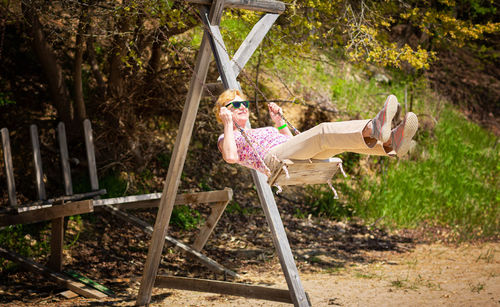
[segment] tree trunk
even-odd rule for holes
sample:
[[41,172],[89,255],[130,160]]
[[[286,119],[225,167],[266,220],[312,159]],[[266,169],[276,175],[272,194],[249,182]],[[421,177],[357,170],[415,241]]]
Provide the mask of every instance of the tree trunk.
[[68,89],[65,83],[63,72],[61,67],[56,60],[56,57],[51,47],[45,38],[42,27],[39,21],[35,8],[27,4],[23,0],[22,5],[23,14],[32,33],[32,42],[33,48],[38,58],[46,76],[51,96],[53,100],[59,116],[63,122],[70,126],[73,124],[73,111]]
[[[104,97],[106,93],[106,84],[102,73],[99,66],[96,53],[94,48],[94,44],[95,40],[91,33],[86,43],[88,55],[88,59],[91,70],[95,80],[97,84],[97,89],[101,97]],[[89,33],[91,32],[89,27]]]
[[84,49],[84,45],[83,34],[87,33],[88,29],[89,20],[88,7],[84,7],[82,13],[80,17],[78,28],[78,32],[76,38],[75,49],[74,70],[73,74],[74,88],[74,99],[76,111],[76,118],[77,122],[83,123],[83,120],[86,119],[86,109],[83,94],[82,67]]
[[109,93],[116,97],[122,97],[124,93],[123,79],[122,70],[122,59],[126,54],[127,49],[126,48],[127,41],[124,33],[129,30],[129,20],[130,16],[122,16],[117,30],[120,32],[115,35],[113,42],[113,47],[111,51],[110,62],[110,74],[108,84]]

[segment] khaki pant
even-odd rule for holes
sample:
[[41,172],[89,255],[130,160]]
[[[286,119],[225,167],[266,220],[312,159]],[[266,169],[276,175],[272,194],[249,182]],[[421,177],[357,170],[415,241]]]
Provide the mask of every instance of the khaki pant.
[[351,152],[372,155],[377,155],[388,156],[388,155],[381,142],[371,139],[370,144],[366,143],[362,135],[362,131],[371,120],[352,120],[354,121],[334,122],[322,123],[312,128],[293,137],[286,142],[279,145],[271,149],[265,157],[265,164],[272,165],[272,157],[275,156],[280,160],[287,159],[296,159],[300,160],[313,159],[326,159],[343,152]]

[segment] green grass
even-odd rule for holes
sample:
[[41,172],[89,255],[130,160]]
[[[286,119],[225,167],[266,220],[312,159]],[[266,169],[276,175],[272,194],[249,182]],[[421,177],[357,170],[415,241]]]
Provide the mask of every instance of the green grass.
[[472,237],[497,234],[500,225],[499,208],[500,201],[499,184],[500,160],[498,140],[495,136],[467,120],[456,111],[447,107],[442,113],[433,135],[428,137],[420,142],[418,151],[414,159],[395,161],[390,162],[386,173],[378,178],[366,177],[361,182],[360,189],[368,191],[355,206],[359,215],[369,220],[373,220],[383,216],[385,223],[405,227],[414,227],[424,222],[432,222],[453,227],[464,237]]

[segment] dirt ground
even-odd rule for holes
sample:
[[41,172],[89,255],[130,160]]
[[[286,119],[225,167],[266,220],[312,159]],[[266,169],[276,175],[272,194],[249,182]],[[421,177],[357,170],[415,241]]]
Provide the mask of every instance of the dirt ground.
[[[284,210],[283,220],[299,271],[301,280],[313,306],[500,306],[500,241],[495,241],[455,244],[440,242],[448,236],[441,230],[387,232],[377,228],[353,222],[345,223],[319,219],[298,219]],[[80,297],[68,299],[60,294],[66,290],[42,277],[19,268],[0,271],[0,306],[99,306],[103,305],[130,306],[135,304],[150,237],[104,212],[85,221],[77,242],[65,252],[65,269],[75,270],[111,289],[117,295],[104,301]],[[286,282],[273,246],[270,233],[261,214],[248,212],[244,215],[232,213],[223,216],[205,248],[205,254],[242,276],[235,281],[286,289]],[[286,306],[287,304],[215,294],[154,288],[151,306]],[[165,247],[160,267],[160,274],[223,280],[203,266],[185,258],[171,247]],[[171,235],[189,243],[189,233],[172,228]],[[153,223],[154,215],[140,211],[138,216]],[[71,231],[67,231],[66,241],[71,241]],[[47,258],[35,259],[43,264]],[[442,235],[433,238],[429,233]]]
[[[414,250],[402,253],[390,252],[371,252],[369,256],[374,261],[364,264],[353,264],[341,269],[324,269],[317,272],[305,272],[300,275],[303,285],[309,295],[313,306],[432,306],[500,306],[500,260],[498,252],[500,246],[497,242],[477,245],[448,246],[441,244],[425,244],[417,245]],[[286,306],[286,304],[228,296],[182,291],[171,291],[164,289],[154,289],[153,306]],[[286,283],[280,271],[280,264],[273,260],[269,265],[249,271],[245,276],[256,284],[270,285],[282,288],[286,287]]]

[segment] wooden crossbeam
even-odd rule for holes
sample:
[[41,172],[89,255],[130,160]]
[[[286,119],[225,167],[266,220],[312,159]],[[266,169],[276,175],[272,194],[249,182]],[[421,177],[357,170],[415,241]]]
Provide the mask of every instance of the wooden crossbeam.
[[100,190],[84,193],[82,193],[71,195],[67,195],[49,199],[48,200],[38,201],[31,202],[15,208],[9,208],[4,212],[11,212],[13,211],[19,213],[31,211],[46,208],[52,207],[54,205],[58,205],[64,202],[72,202],[90,198],[97,196],[106,194],[107,192],[105,188]]
[[[279,14],[283,12],[286,8],[284,3],[279,1],[265,0],[226,0],[224,4],[224,8],[233,8],[264,12],[271,13],[275,13]],[[209,0],[185,0],[188,2],[195,4],[199,4],[209,6],[216,2],[215,1]]]
[[34,223],[37,222],[50,220],[61,217],[86,213],[93,212],[92,200],[85,200],[81,201],[60,205],[25,212],[14,215],[15,214],[8,214],[0,215],[0,227],[9,225]]
[[[105,199],[93,200],[94,207],[99,207],[105,205],[112,205],[117,208],[122,209],[141,209],[158,207],[161,199],[162,193],[153,193],[149,194],[145,194]],[[227,189],[223,190],[203,192],[180,194],[175,197],[174,205],[189,204],[214,203],[231,201],[233,193],[231,189]]]
[[259,299],[288,303],[293,303],[288,290],[273,288],[269,287],[252,285],[203,279],[189,278],[184,277],[164,276],[160,275],[156,277],[155,285],[156,287],[173,289],[194,291],[215,293],[229,295],[240,296],[248,298]]
[[31,271],[48,277],[52,279],[62,286],[73,291],[74,292],[86,297],[90,298],[94,298],[101,299],[107,297],[107,295],[81,283],[77,282],[66,276],[62,274],[55,272],[48,268],[16,253],[5,249],[0,246],[0,255],[5,258],[16,262],[20,264],[25,268]]

